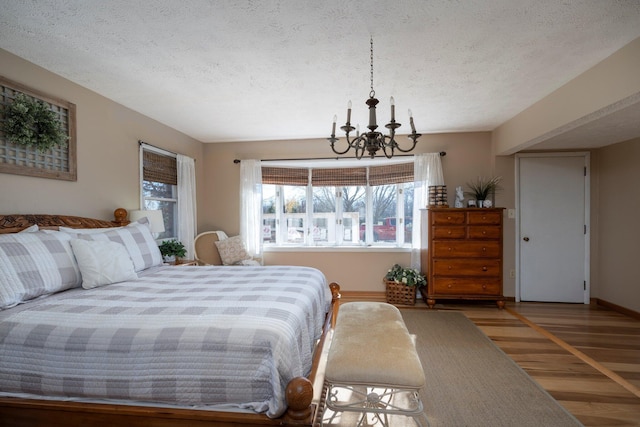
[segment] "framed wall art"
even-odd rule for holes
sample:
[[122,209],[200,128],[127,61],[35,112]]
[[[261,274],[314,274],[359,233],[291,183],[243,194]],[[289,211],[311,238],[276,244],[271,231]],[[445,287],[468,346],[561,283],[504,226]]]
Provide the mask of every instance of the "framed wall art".
[[0,76],[0,173],[6,173],[73,181],[77,181],[76,148],[76,111],[75,104],[49,96]]

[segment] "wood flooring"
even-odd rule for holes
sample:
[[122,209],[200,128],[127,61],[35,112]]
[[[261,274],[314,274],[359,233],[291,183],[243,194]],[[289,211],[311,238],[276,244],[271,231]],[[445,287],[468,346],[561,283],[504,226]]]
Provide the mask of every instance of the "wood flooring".
[[[519,303],[507,302],[506,310],[498,310],[494,304],[452,303],[437,304],[436,309],[462,311],[488,336],[552,396],[586,426],[640,426],[640,320],[597,305],[542,303]],[[414,309],[428,309],[419,300]]]

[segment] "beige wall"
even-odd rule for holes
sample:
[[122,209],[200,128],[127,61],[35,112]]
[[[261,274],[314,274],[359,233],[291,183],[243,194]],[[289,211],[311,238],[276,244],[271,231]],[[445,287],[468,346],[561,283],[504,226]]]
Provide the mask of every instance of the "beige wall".
[[640,38],[638,38],[598,64],[523,111],[494,130],[493,135],[496,155],[512,154],[518,151],[531,148],[536,139],[546,134],[555,132],[594,113],[607,110],[620,103],[629,102],[637,102],[637,96],[640,90]]
[[[329,143],[324,139],[297,141],[242,142],[205,145],[204,150],[205,178],[207,192],[201,200],[201,209],[206,217],[201,231],[221,229],[231,235],[239,233],[239,164],[234,164],[233,159],[275,159],[286,158],[331,157]],[[439,134],[422,136],[415,151],[419,153],[446,151],[447,155],[442,158],[444,177],[449,190],[449,204],[453,206],[455,186],[464,185],[478,176],[503,175],[505,179],[504,190],[497,195],[497,205],[513,207],[513,157],[494,159],[491,154],[491,137],[489,132],[475,133]],[[384,291],[381,279],[389,268],[396,262],[406,265],[410,265],[410,255],[407,251],[354,250],[331,252],[314,249],[297,250],[291,251],[266,252],[265,259],[268,264],[293,264],[314,266],[325,272],[328,280],[340,283],[343,289],[350,291]],[[505,294],[511,296],[515,295],[513,279],[508,279],[508,272],[514,266],[513,247],[513,220],[506,220],[505,245],[508,253],[505,257]]]
[[604,300],[640,313],[640,278],[636,269],[640,258],[640,251],[637,246],[640,241],[640,224],[638,220],[638,212],[640,212],[640,195],[638,188],[640,180],[640,138],[598,149],[597,157],[599,202],[598,207],[598,233],[599,239],[598,252],[598,297]]
[[[58,213],[110,219],[115,208],[138,209],[140,201],[138,139],[166,149],[196,158],[197,182],[203,182],[203,144],[151,119],[0,49],[0,75],[34,89],[76,104],[77,112],[77,181],[73,182],[0,173],[0,214],[27,213]],[[205,188],[198,186],[198,197],[202,197]]]

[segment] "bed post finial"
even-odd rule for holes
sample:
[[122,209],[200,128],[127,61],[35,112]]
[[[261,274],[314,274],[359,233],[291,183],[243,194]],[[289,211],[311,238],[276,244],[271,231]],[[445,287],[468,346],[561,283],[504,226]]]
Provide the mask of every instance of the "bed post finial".
[[126,209],[122,208],[117,208],[114,212],[114,218],[115,218],[114,222],[120,226],[128,225],[130,221],[127,220],[127,217],[128,213]]
[[309,419],[312,412],[312,408],[311,404],[313,399],[313,385],[310,380],[304,377],[294,377],[288,384],[286,388],[285,394],[288,407],[286,414],[286,417],[293,422],[298,421],[305,421]]

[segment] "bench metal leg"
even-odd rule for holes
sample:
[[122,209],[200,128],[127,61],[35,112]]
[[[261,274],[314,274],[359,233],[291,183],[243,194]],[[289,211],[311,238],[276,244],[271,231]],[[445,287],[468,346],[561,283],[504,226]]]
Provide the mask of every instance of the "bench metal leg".
[[[413,418],[419,427],[425,427],[422,421],[426,421],[426,427],[430,425],[424,413],[423,405],[417,390],[413,389],[391,388],[378,387],[373,385],[365,386],[355,386],[343,384],[327,384],[326,409],[330,409],[333,413],[327,422],[332,423],[338,413],[345,412],[355,412],[361,414],[357,427],[362,426],[370,413],[381,426],[389,427],[388,415],[401,415]],[[325,422],[323,413],[321,425]]]

